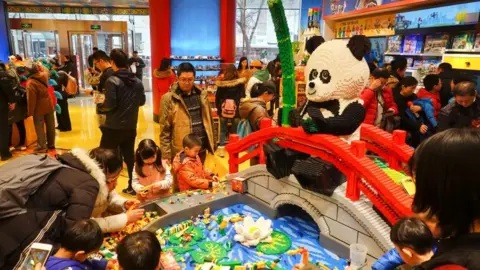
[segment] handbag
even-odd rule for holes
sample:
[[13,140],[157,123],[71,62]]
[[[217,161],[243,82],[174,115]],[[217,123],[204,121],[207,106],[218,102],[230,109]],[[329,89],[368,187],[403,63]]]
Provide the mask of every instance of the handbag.
[[387,113],[389,112],[382,114],[382,119],[381,121],[380,128],[390,133],[392,133],[392,132],[400,127],[401,118],[397,115],[393,115],[393,113]]
[[400,116],[396,115],[394,115],[394,113],[388,111],[388,110],[385,105],[385,101],[382,97],[384,103],[380,102],[379,96],[382,92],[380,88],[379,90],[376,91],[376,98],[378,102],[379,102],[383,109],[382,120],[381,118],[380,128],[390,133],[399,128],[401,120]]
[[222,117],[227,118],[234,118],[236,114],[237,108],[237,104],[236,106],[235,100],[231,99],[227,99],[223,102],[222,107]]

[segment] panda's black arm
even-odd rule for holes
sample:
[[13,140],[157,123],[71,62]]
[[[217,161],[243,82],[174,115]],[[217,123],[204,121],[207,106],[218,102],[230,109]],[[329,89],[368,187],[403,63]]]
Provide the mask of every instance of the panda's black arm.
[[355,102],[347,106],[341,115],[335,116],[337,117],[324,118],[320,111],[318,109],[318,114],[314,112],[314,116],[309,110],[309,115],[318,128],[318,132],[315,133],[321,133],[337,135],[349,135],[356,131],[356,130],[364,120],[366,112],[364,107],[360,103]]

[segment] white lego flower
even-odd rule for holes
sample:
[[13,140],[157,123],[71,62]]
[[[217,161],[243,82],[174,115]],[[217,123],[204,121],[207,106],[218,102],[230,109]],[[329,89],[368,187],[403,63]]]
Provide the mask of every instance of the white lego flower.
[[242,223],[236,223],[234,227],[237,234],[235,235],[234,240],[246,246],[256,246],[262,242],[270,243],[272,241],[271,234],[273,230],[272,227],[272,221],[265,219],[262,217],[255,222],[251,216],[247,216]]

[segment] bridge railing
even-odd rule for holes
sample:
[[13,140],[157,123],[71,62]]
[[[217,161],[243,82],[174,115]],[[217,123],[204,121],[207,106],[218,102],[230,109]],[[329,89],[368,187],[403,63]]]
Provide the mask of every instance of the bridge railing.
[[[240,140],[238,135],[230,135],[230,143],[225,147],[229,154],[229,167],[230,173],[238,172],[240,164],[257,156],[260,164],[265,164],[265,154],[262,146],[275,138],[278,145],[314,156],[331,163],[347,176],[347,184],[346,197],[354,201],[359,200],[361,192],[366,195],[375,206],[391,223],[395,223],[399,218],[411,215],[411,208],[412,199],[401,187],[397,185],[366,155],[366,151],[379,152],[383,156],[387,157],[387,161],[398,167],[407,162],[413,151],[404,143],[405,136],[404,131],[397,131],[391,135],[367,124],[361,127],[362,140],[354,141],[350,144],[336,136],[323,134],[309,135],[299,128],[272,127],[270,119],[262,119],[260,130]],[[252,146],[256,148],[252,151],[248,151]]]

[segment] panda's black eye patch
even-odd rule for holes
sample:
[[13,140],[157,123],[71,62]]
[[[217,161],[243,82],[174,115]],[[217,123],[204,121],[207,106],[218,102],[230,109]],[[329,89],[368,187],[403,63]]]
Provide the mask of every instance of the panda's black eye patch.
[[319,73],[318,72],[316,69],[314,69],[310,72],[309,79],[310,81],[315,79],[317,78]]
[[320,74],[320,79],[324,84],[328,84],[331,80],[331,76],[328,70],[322,70]]

